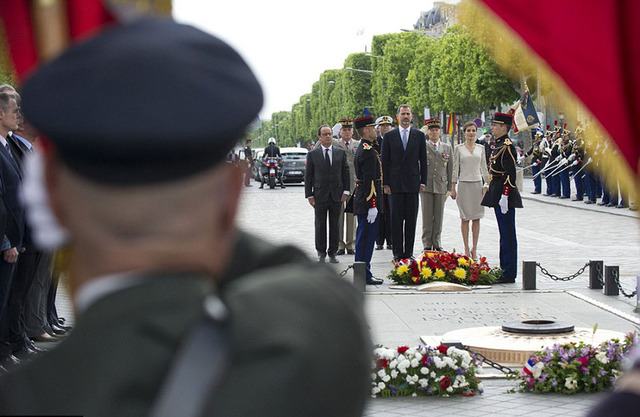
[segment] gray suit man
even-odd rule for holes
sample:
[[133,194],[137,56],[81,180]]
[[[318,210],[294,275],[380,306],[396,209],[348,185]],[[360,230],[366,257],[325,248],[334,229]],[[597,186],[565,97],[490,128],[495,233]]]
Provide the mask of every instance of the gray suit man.
[[426,123],[428,137],[427,144],[427,164],[429,172],[425,192],[421,193],[423,231],[422,238],[424,250],[442,250],[441,237],[443,219],[444,205],[451,186],[452,168],[450,161],[452,154],[452,149],[450,145],[445,143],[440,140],[441,127],[439,119],[428,119]]

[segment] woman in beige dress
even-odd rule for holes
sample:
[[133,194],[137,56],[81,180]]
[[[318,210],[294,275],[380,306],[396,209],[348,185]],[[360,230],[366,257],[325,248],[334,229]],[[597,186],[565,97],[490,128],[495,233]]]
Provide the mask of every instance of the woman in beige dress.
[[[489,180],[484,146],[475,142],[477,128],[474,122],[467,122],[463,128],[465,142],[456,146],[454,152],[451,197],[457,202],[461,219],[461,229],[465,250],[465,254],[477,260],[477,246],[480,227],[480,220],[484,215],[484,208],[480,203],[488,186]],[[469,224],[471,220],[472,246],[470,251],[469,244]]]

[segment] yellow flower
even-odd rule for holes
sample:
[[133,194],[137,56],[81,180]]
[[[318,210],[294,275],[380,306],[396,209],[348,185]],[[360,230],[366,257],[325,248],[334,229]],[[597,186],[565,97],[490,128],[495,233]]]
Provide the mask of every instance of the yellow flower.
[[461,257],[459,258],[458,259],[458,264],[461,266],[468,266],[469,264],[467,260],[465,258]]
[[466,279],[467,271],[462,268],[459,267],[454,270],[454,275],[457,277],[461,279]]
[[443,278],[445,276],[445,272],[442,269],[438,268],[435,271],[435,277],[439,279]]
[[481,270],[480,273],[480,275],[486,275],[487,273],[487,271],[483,270]]
[[421,269],[421,274],[425,279],[431,277],[432,273],[432,270],[430,269],[431,268],[425,267]]
[[407,265],[402,265],[398,267],[396,271],[398,275],[402,275],[408,272],[409,268]]
[[430,257],[434,257],[435,255],[435,253],[433,252],[427,252],[427,256]]

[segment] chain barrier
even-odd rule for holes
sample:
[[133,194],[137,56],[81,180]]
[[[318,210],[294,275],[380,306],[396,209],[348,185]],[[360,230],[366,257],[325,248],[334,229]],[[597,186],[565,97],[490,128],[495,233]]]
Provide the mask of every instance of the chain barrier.
[[344,277],[347,273],[349,270],[353,268],[353,264],[349,265],[348,265],[346,269],[341,272],[340,272],[339,276],[342,277]]
[[632,298],[636,296],[638,290],[634,290],[632,293],[628,293],[624,290],[619,281],[619,272],[617,269],[613,269],[612,271],[613,277],[614,275],[614,280],[618,288],[620,293],[627,298]]
[[600,263],[596,263],[595,267],[597,272],[596,275],[597,279],[601,286],[604,286],[604,281],[603,277],[604,275]]
[[540,265],[540,263],[536,262],[536,266],[539,268],[543,275],[544,275],[555,281],[568,281],[572,280],[576,278],[583,273],[590,264],[588,262],[575,273],[569,276],[563,277],[559,277],[555,275],[548,272],[545,268]]
[[518,372],[506,366],[500,364],[488,358],[484,355],[480,353],[476,352],[472,350],[466,346],[462,347],[478,359],[480,360],[480,363],[485,363],[493,368],[498,370],[508,376],[516,376],[520,374]]

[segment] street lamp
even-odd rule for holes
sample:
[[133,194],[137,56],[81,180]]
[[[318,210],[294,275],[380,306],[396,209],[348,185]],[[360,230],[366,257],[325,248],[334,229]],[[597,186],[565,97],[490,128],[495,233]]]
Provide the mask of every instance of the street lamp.
[[350,67],[346,67],[345,69],[347,70],[359,72],[370,74],[371,74],[374,72],[370,70],[358,69]]

